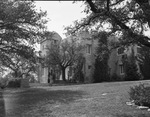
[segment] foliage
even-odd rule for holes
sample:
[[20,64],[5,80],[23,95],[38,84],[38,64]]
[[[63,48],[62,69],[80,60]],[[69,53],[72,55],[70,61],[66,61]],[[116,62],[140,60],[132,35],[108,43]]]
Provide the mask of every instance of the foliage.
[[122,36],[122,40],[125,44],[132,43],[139,43],[148,47],[150,47],[150,38],[143,33],[148,30],[149,30],[150,16],[150,6],[148,2],[148,0],[143,1],[141,0],[97,0],[99,1],[93,0],[86,0],[84,1],[85,5],[85,10],[83,11],[87,14],[86,18],[81,19],[80,21],[75,21],[73,26],[69,26],[65,29],[68,30],[68,34],[70,34],[78,32],[82,30],[86,30],[87,29],[92,32],[95,31],[98,33],[102,31],[103,30],[108,32],[111,33],[117,34]]
[[41,37],[43,32],[42,31],[45,27],[46,19],[42,19],[46,16],[46,12],[41,12],[43,11],[37,12],[35,9],[35,7],[34,2],[26,1],[17,1],[1,0],[0,3],[0,49],[0,56],[4,56],[0,58],[0,62],[1,62],[3,66],[10,68],[10,66],[17,67],[12,65],[16,65],[15,61],[16,59],[16,57],[23,59],[23,58],[27,60],[24,61],[29,61],[31,62],[34,57],[34,51],[33,44],[39,41],[40,37]]
[[126,68],[125,75],[125,79],[126,81],[130,81],[139,80],[140,78],[140,74],[136,71],[138,71],[137,65],[136,65],[134,61],[134,63],[128,62],[126,62]]
[[150,69],[150,49],[147,47],[142,47],[140,48],[141,50],[140,55],[137,57],[139,57],[140,65],[140,70],[145,80],[146,79],[150,79],[150,71],[149,73]]
[[37,74],[30,74],[26,77],[28,77],[30,83],[37,83],[38,81],[38,79],[37,76],[38,78]]
[[73,81],[78,82],[79,82],[83,83],[84,81],[84,75],[82,70],[84,62],[84,57],[82,56],[80,56],[77,61],[75,66],[73,66],[77,69],[75,69],[75,73],[73,77]]
[[130,99],[135,101],[133,102],[137,105],[144,106],[146,106],[150,107],[150,87],[143,85],[145,84],[141,84],[130,88],[130,93],[129,91]]
[[120,81],[122,79],[115,73],[114,73],[111,78],[111,81]]
[[3,77],[5,76],[5,72],[7,71],[7,68],[3,66],[2,65],[0,62],[0,76]]
[[12,88],[17,88],[21,87],[21,79],[12,79],[10,80],[9,81],[7,87]]
[[94,78],[93,81],[95,83],[106,81],[109,81],[108,68],[107,63],[103,62],[105,61],[100,61],[99,58],[96,58],[95,62],[95,66],[93,78]]
[[57,46],[55,45],[56,46],[50,45],[52,46],[48,48],[48,54],[45,61],[46,61],[47,65],[59,65],[62,71],[62,77],[64,81],[66,80],[65,75],[65,69],[69,66],[71,66],[75,64],[78,60],[82,54],[81,53],[82,48],[80,44],[78,42],[77,38],[73,37],[70,37],[70,38],[62,40],[61,44]]
[[109,80],[108,70],[108,66],[107,64],[109,56],[110,51],[109,50],[108,46],[107,33],[103,32],[102,32],[97,35],[94,34],[93,38],[98,40],[98,46],[96,50],[96,54],[95,65],[94,74],[93,79],[94,77],[94,82],[100,82]]
[[21,78],[23,74],[27,75],[31,73],[35,73],[36,69],[36,58],[35,57],[31,59],[30,57],[30,59],[26,59],[18,56],[13,56],[10,60],[9,62],[5,62],[4,60],[4,64],[7,68],[11,69],[13,77],[18,78],[20,77]]
[[0,78],[0,88],[3,89],[7,86],[9,81],[8,82],[8,78]]
[[135,58],[133,51],[129,59],[129,61],[128,59],[125,63],[125,80],[128,81],[136,80],[140,80],[141,76],[139,72],[138,74],[138,70]]

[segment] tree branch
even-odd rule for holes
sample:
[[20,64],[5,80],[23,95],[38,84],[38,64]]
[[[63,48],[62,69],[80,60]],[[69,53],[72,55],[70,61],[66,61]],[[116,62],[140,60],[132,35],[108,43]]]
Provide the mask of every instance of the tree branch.
[[109,3],[110,5],[110,0],[107,0],[107,11],[109,11],[109,6],[110,8]]
[[99,13],[98,9],[96,7],[92,1],[93,0],[86,0],[86,2],[90,5],[91,11],[93,11],[95,13]]
[[110,5],[110,7],[114,6],[122,2],[123,1],[125,0],[120,0],[115,3]]
[[[130,36],[136,41],[148,47],[150,47],[150,43],[149,40],[150,40],[147,36],[141,35],[139,35],[135,33],[127,26],[123,23],[114,15],[108,11],[105,11],[105,9],[102,10],[102,9],[99,10],[97,9],[92,1],[93,0],[86,0],[86,1],[89,5],[91,8],[92,12],[96,13],[100,13],[101,15],[105,15],[110,18],[119,26],[126,31],[127,31],[129,36]],[[101,14],[102,12],[106,14]]]

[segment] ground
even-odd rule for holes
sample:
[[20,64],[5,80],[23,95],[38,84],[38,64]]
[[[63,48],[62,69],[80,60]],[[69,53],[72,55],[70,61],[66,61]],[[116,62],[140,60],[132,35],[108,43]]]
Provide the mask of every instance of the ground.
[[130,87],[138,84],[141,82],[149,83],[150,81],[140,81],[132,82],[134,81],[130,82],[112,82],[108,83],[86,84],[79,85],[59,86],[54,86],[50,87],[50,86],[35,87],[24,89],[10,89],[0,90],[0,117],[150,117],[150,112],[143,110],[137,109],[137,107],[135,106],[130,106],[126,105],[126,102],[129,101],[129,96],[128,94]]

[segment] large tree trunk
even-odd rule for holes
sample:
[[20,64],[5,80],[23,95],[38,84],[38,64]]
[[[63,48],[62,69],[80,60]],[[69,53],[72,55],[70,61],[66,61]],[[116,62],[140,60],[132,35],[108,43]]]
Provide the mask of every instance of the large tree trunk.
[[63,67],[61,68],[62,70],[62,80],[65,81],[66,81],[65,74],[65,69],[67,68]]

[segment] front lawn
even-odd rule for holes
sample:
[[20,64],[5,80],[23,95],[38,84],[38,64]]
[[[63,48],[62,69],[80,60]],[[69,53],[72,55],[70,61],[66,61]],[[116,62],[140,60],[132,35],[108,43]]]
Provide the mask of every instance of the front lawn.
[[130,87],[139,84],[140,82],[144,82],[149,83],[150,81],[132,81],[130,82],[112,82],[108,83],[86,84],[80,85],[58,86],[54,86],[50,87],[48,86],[36,88],[22,89],[7,89],[3,91],[0,91],[1,95],[0,106],[0,110],[6,111],[0,114],[3,117],[4,113],[6,117],[150,117],[150,113],[146,110],[141,110],[136,108],[138,107],[134,106],[129,106],[125,103],[129,101],[129,96],[128,94]]

